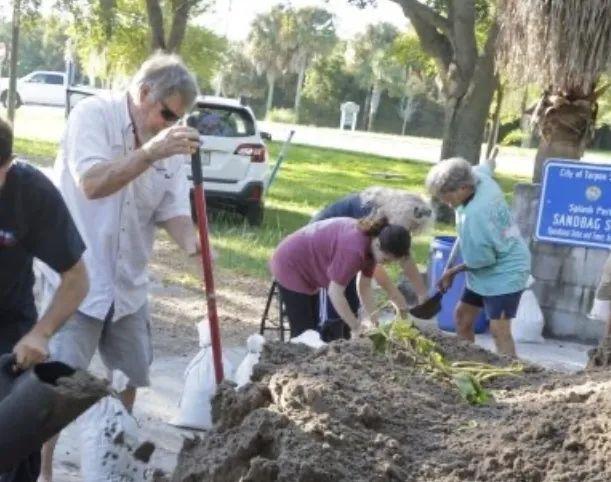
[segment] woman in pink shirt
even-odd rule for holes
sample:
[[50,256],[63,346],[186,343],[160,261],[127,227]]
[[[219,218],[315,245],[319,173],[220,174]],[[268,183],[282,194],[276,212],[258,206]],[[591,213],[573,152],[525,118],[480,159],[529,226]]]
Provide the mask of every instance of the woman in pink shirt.
[[289,321],[292,338],[309,329],[316,329],[318,322],[318,289],[327,288],[333,306],[352,331],[357,330],[360,322],[350,308],[344,293],[346,285],[360,272],[357,290],[365,311],[371,317],[376,310],[371,287],[371,280],[376,264],[399,260],[409,254],[411,239],[408,231],[402,226],[389,224],[386,217],[356,219],[339,217],[312,223],[291,234],[280,243],[273,254],[270,264],[271,271],[278,284]]

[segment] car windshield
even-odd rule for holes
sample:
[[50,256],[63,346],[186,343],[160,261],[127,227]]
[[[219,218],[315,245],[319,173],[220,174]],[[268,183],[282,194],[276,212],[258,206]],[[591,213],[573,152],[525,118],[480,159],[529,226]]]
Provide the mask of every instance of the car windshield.
[[251,136],[255,134],[255,130],[254,123],[250,115],[246,111],[214,106],[210,106],[199,109],[199,119],[197,125],[198,130],[202,135],[222,137],[238,137]]

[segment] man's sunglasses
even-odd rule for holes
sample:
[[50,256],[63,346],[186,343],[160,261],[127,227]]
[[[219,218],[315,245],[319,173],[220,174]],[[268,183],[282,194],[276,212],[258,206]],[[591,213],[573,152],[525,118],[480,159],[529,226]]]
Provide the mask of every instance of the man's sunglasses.
[[162,101],[160,101],[162,108],[160,112],[161,117],[167,122],[175,123],[176,122],[182,117],[178,115],[173,111]]

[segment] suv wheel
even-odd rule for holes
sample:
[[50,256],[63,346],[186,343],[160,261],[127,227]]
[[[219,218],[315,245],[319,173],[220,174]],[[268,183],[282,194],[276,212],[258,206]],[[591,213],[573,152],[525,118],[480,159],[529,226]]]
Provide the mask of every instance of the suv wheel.
[[244,215],[247,221],[250,226],[260,226],[262,222],[263,218],[263,214],[264,208],[262,203],[249,203],[246,207],[245,212],[244,210]]

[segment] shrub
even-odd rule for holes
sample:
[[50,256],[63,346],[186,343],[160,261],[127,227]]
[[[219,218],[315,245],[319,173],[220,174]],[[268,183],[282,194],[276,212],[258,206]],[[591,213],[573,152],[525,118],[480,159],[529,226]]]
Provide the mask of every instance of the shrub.
[[500,144],[504,146],[519,146],[521,145],[524,134],[521,129],[517,128],[512,130],[505,135],[501,141]]
[[271,109],[267,114],[265,120],[273,122],[285,123],[292,124],[296,123],[296,115],[293,109],[279,108],[275,109]]

